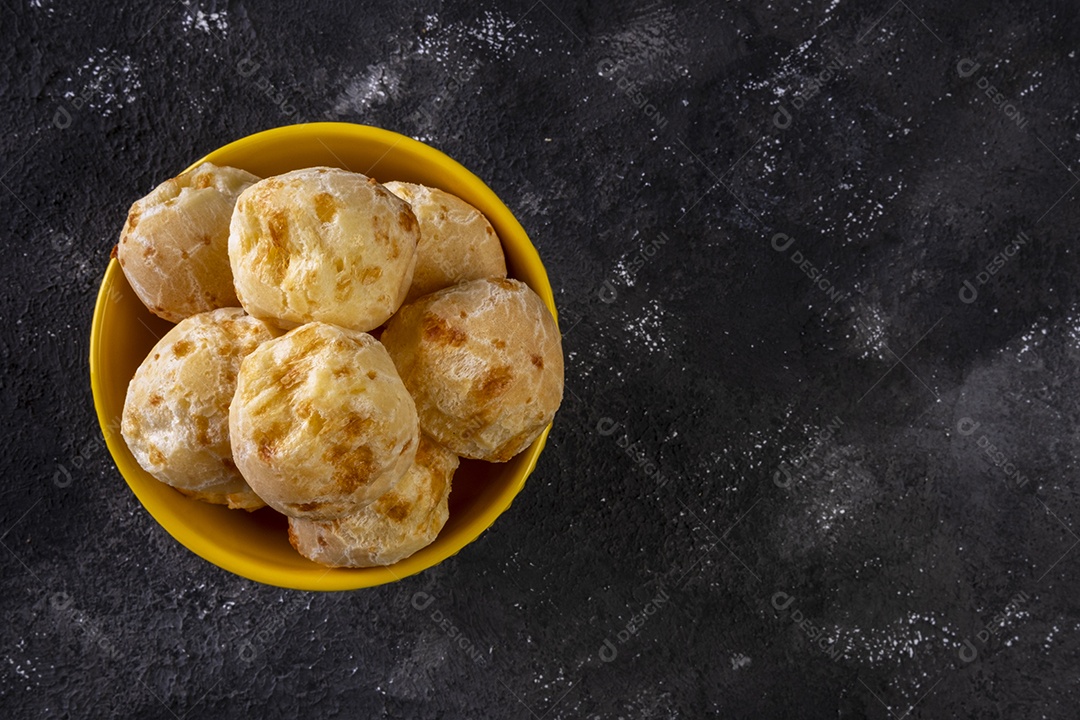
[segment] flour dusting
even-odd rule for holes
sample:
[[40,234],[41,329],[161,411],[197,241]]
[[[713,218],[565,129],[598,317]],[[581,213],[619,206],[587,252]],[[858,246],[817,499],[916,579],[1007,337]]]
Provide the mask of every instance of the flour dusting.
[[196,30],[209,34],[212,30],[227,37],[229,25],[226,11],[206,12],[196,8],[192,13],[185,14],[182,20],[182,26],[185,31],[189,32]]
[[442,124],[439,118],[454,98],[462,92],[487,62],[501,62],[509,60],[534,40],[504,12],[487,10],[470,22],[459,22],[443,25],[437,14],[426,15],[416,38],[396,41],[384,60],[367,66],[363,71],[345,79],[343,89],[333,101],[332,114],[339,116],[364,113],[371,108],[402,98],[411,84],[410,75],[420,74],[429,82],[433,76],[439,80],[434,84],[444,90],[428,100],[409,118],[422,128],[414,136],[430,140],[431,131]]
[[350,79],[335,101],[333,112],[337,115],[362,112],[374,104],[381,104],[399,97],[402,89],[402,63],[390,61],[368,66],[364,72]]
[[657,300],[653,298],[646,306],[642,315],[627,321],[624,327],[640,344],[652,353],[664,355],[670,357],[669,339],[665,336],[663,326],[666,314],[664,309]]
[[100,48],[85,61],[67,81],[71,88],[65,91],[63,96],[76,111],[89,107],[106,116],[138,100],[137,92],[142,86],[139,74],[139,70],[130,55],[120,53],[112,49]]

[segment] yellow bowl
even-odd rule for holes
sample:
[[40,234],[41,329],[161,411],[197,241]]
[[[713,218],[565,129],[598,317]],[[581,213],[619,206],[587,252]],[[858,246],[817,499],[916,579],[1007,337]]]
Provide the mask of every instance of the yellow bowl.
[[[347,590],[388,583],[422,571],[457,553],[493,523],[508,507],[534,468],[550,429],[550,425],[531,446],[506,464],[463,461],[453,480],[449,520],[434,543],[406,559],[387,567],[333,570],[304,559],[288,544],[286,518],[268,509],[248,513],[192,500],[153,478],[138,465],[118,430],[128,383],[150,348],[172,326],[149,312],[137,298],[114,259],[108,265],[97,299],[90,338],[90,373],[95,406],[107,445],[121,474],[147,511],[177,540],[199,556],[228,571],[262,583],[304,590]],[[463,198],[485,214],[502,240],[510,276],[523,281],[539,294],[554,316],[556,311],[547,273],[525,231],[498,197],[478,177],[446,155],[416,140],[380,128],[342,123],[314,123],[281,127],[252,135],[222,147],[197,161],[238,167],[263,177],[312,166],[334,166],[366,174],[380,181],[400,180],[438,187]]]

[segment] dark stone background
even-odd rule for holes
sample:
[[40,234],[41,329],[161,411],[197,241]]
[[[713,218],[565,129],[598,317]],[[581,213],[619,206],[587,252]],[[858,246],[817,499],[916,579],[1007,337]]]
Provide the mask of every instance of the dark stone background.
[[[398,5],[308,1],[291,10],[246,2],[108,3],[5,0],[0,11],[2,113],[0,335],[4,413],[0,713],[5,717],[535,717],[1076,718],[1078,688],[1078,451],[1080,320],[1075,244],[1080,24],[1075,4],[898,1],[713,4],[536,2]],[[479,540],[439,567],[391,586],[349,593],[311,594],[260,586],[217,569],[174,542],[137,503],[104,450],[93,412],[86,357],[94,294],[130,202],[211,149],[266,127],[326,118],[383,126],[427,141],[474,169],[519,216],[547,264],[565,328],[568,392],[547,449],[520,498]],[[413,606],[419,591],[435,598],[424,611]],[[965,280],[978,294],[964,303]]]

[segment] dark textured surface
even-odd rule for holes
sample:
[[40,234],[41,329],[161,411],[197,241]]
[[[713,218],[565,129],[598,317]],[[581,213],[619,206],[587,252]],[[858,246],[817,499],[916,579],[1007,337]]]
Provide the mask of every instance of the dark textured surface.
[[[4,407],[0,715],[7,717],[537,717],[1075,718],[1079,701],[1077,455],[1080,319],[1075,246],[1079,19],[1074,4],[871,2],[637,4],[540,2],[418,7],[309,2],[293,12],[246,3],[106,4],[36,0],[0,8],[2,124],[0,300]],[[563,316],[569,392],[537,471],[510,510],[479,540],[439,567],[391,586],[343,594],[309,594],[259,586],[213,567],[174,542],[135,501],[103,448],[92,407],[86,358],[94,292],[130,202],[207,151],[265,127],[324,118],[379,125],[428,141],[476,171],[518,215],[546,262]]]

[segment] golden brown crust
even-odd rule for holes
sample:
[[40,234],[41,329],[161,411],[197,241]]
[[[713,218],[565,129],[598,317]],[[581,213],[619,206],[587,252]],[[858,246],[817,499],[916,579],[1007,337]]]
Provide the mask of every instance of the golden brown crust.
[[195,491],[180,488],[176,488],[180,493],[191,498],[212,504],[226,505],[231,509],[240,509],[252,512],[267,506],[245,483],[245,487],[237,493],[228,487],[217,488],[209,490]]
[[236,378],[242,359],[276,332],[261,321],[246,315],[241,308],[223,308],[191,316],[174,327],[154,346],[129,383],[120,429],[138,463],[154,477],[192,497],[219,504],[251,510],[264,505],[247,484],[233,462],[228,431],[229,408],[236,386]]
[[460,198],[439,189],[415,184],[394,181],[383,184],[387,189],[409,203],[419,223],[420,231],[417,262],[412,283],[405,302],[411,302],[417,298],[435,291],[475,279],[506,277],[505,257],[498,237],[491,225],[481,212]]
[[422,430],[461,457],[498,462],[507,461],[530,444],[551,421],[561,402],[563,390],[563,361],[560,335],[554,320],[541,300],[529,287],[517,280],[481,279],[430,294],[402,308],[389,322],[381,338],[416,403]]
[[154,314],[172,322],[219,307],[238,307],[227,251],[230,220],[237,196],[259,178],[243,170],[204,163],[196,168],[166,181],[132,205],[115,252],[125,275],[137,295]]
[[231,223],[228,251],[239,300],[250,313],[288,329],[315,320],[355,330],[368,331],[385,322],[402,303],[413,277],[420,231],[409,205],[366,176],[332,168],[308,168],[265,179],[247,189],[238,199]]
[[422,434],[414,462],[401,480],[390,490],[364,509],[343,518],[325,521],[289,518],[289,540],[295,549],[309,559],[331,567],[366,567],[392,564],[411,555],[432,542],[448,519],[448,502],[452,477],[459,463],[458,457]]
[[235,463],[256,492],[273,508],[287,515],[315,519],[330,519],[352,513],[384,494],[405,473],[415,456],[418,432],[415,407],[383,346],[367,334],[317,322],[304,325],[264,345],[247,357],[241,366],[230,414],[230,432]]

